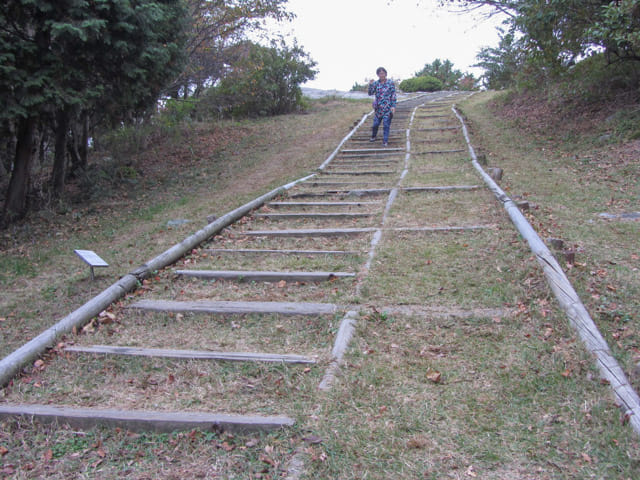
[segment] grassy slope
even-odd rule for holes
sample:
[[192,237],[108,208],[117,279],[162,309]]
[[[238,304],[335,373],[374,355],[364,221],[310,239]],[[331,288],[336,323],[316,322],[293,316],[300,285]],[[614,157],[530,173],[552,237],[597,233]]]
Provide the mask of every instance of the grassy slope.
[[[317,414],[293,432],[248,438],[197,434],[143,435],[97,430],[84,434],[22,422],[5,422],[0,439],[0,472],[8,476],[61,478],[78,471],[90,478],[214,478],[217,471],[224,478],[276,478],[295,448],[304,448],[307,478],[631,478],[640,466],[637,440],[623,424],[605,386],[599,384],[590,361],[550,299],[533,262],[512,233],[506,245],[498,243],[490,250],[521,260],[521,270],[507,271],[512,258],[485,267],[491,278],[507,277],[525,312],[505,319],[479,316],[460,321],[444,317],[425,323],[419,314],[390,316],[373,313],[361,320],[344,375],[328,397],[300,398],[301,408]],[[216,126],[214,142],[207,126],[170,149],[162,145],[138,161],[146,173],[137,186],[60,218],[53,216],[25,223],[5,235],[10,247],[2,253],[3,290],[0,315],[4,352],[9,351],[127,271],[160,252],[200,226],[208,213],[223,213],[262,192],[308,172],[328,155],[350,126],[366,109],[366,104],[318,104],[313,114]],[[628,153],[634,145],[598,147],[584,139],[598,137],[601,132],[554,129],[543,134],[513,112],[499,113],[492,104],[493,94],[481,94],[461,105],[472,126],[474,144],[487,153],[490,163],[506,170],[502,186],[512,195],[520,195],[536,205],[529,218],[540,234],[560,237],[578,250],[576,266],[568,271],[586,304],[628,371],[637,359],[638,223],[604,222],[594,215],[599,212],[637,210],[637,156]],[[93,285],[70,249],[93,248],[108,259],[113,266]],[[434,242],[425,243],[433,260],[461,260],[471,241],[454,237],[447,252]],[[171,154],[173,170],[154,169],[153,157],[160,153]],[[424,377],[431,369],[444,372],[445,382],[431,387]],[[190,218],[188,225],[168,230],[167,219]],[[323,443],[301,441],[310,431]],[[486,252],[480,250],[474,261],[481,262]],[[398,289],[389,289],[389,297],[393,302]],[[491,298],[500,299],[500,286]]]
[[[0,355],[4,356],[111,284],[123,275],[157,255],[205,225],[207,215],[221,215],[276,187],[307,174],[324,161],[353,124],[367,112],[366,102],[316,102],[311,113],[251,121],[188,125],[177,137],[155,139],[147,150],[128,162],[137,173],[133,182],[101,185],[91,201],[75,205],[62,216],[50,211],[42,211],[10,229],[0,233],[0,330],[3,340],[0,346]],[[100,275],[95,282],[88,281],[89,269],[73,254],[73,249],[93,249],[110,264],[110,268],[95,270]],[[191,223],[168,228],[167,221],[186,218]],[[114,169],[108,174],[117,175],[119,170]]]

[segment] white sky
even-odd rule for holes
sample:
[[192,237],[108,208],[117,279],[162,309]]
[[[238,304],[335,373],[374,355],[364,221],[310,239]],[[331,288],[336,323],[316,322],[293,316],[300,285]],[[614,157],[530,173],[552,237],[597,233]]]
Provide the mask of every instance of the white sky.
[[430,64],[437,58],[453,62],[455,69],[480,75],[483,70],[470,68],[477,61],[476,55],[481,47],[497,46],[499,40],[496,28],[501,23],[499,18],[486,19],[477,14],[449,13],[445,7],[437,7],[437,0],[289,0],[287,10],[296,14],[297,18],[293,22],[270,27],[270,31],[279,31],[290,40],[295,37],[300,45],[317,63],[318,74],[315,80],[307,82],[305,86],[324,89],[349,90],[355,82],[363,83],[370,78],[375,78],[375,71],[378,66],[384,66],[392,79],[403,79],[411,77],[426,64]]

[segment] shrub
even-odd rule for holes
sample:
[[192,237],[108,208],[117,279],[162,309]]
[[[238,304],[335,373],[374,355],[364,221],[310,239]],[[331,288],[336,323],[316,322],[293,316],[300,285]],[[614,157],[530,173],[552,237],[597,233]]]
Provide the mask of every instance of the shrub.
[[442,90],[443,86],[442,82],[436,78],[429,76],[420,76],[404,80],[400,83],[399,87],[402,91],[407,92],[414,92],[421,91],[432,92]]
[[263,116],[283,114],[303,109],[305,105],[299,85],[309,79],[314,78],[316,71],[312,68],[316,65],[301,48],[295,45],[291,49],[285,45],[266,47],[248,43],[248,52],[242,60],[233,66],[229,74],[207,92],[201,106],[225,116]]

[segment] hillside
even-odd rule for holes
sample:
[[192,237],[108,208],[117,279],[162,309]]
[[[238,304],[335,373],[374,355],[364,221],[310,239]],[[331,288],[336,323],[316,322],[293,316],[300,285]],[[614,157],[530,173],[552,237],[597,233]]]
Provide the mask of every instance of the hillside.
[[[115,404],[120,401],[172,403],[239,410],[284,411],[298,420],[294,429],[268,434],[242,435],[194,431],[176,434],[143,434],[99,428],[84,432],[27,421],[1,420],[0,453],[3,474],[58,479],[79,471],[89,478],[367,478],[632,478],[640,463],[637,440],[555,301],[534,259],[495,199],[482,189],[401,196],[389,217],[389,227],[482,226],[478,231],[412,233],[399,231],[384,239],[362,284],[336,279],[323,286],[250,283],[241,287],[197,280],[176,285],[170,268],[141,285],[126,303],[140,296],[173,294],[178,298],[270,298],[288,302],[302,298],[359,305],[358,327],[333,391],[317,392],[318,368],[177,366],[173,363],[84,360],[57,375],[53,367],[70,360],[57,349],[3,390],[2,403],[19,398],[74,398],[93,403],[97,396]],[[369,108],[369,102],[328,99],[313,102],[309,113],[266,119],[187,125],[173,137],[155,136],[140,153],[116,160],[94,159],[105,173],[89,198],[69,199],[57,209],[43,210],[3,233],[0,315],[3,356],[120,277],[205,224],[207,215],[220,215],[270,189],[306,174],[318,166]],[[640,386],[635,366],[640,359],[640,280],[639,221],[618,216],[639,211],[639,141],[634,138],[629,103],[581,106],[545,103],[536,98],[483,91],[457,103],[471,129],[473,146],[504,173],[500,185],[513,199],[527,202],[526,216],[541,237],[562,239],[564,247],[555,253],[636,389]],[[427,107],[419,116],[408,186],[480,183],[469,165],[461,135],[445,137],[444,157],[431,146],[444,140],[427,133],[439,117],[454,122],[450,109],[430,113]],[[127,336],[141,342],[167,337],[213,342],[218,334],[232,335],[251,327],[259,340],[268,326],[257,322],[218,322],[213,329],[190,324],[191,317],[179,315],[139,323],[141,330],[125,330],[125,305],[117,304],[112,311],[117,323],[100,322],[64,340],[73,343]],[[336,319],[303,323],[304,329],[282,318],[268,332],[294,336],[287,349],[313,342],[305,328],[320,336],[324,350],[337,329]],[[73,255],[72,248],[93,248],[112,265],[89,283],[87,270]],[[219,236],[223,246],[247,246],[240,232],[249,222],[270,224],[256,215]],[[180,262],[186,265],[209,262],[232,265],[232,261],[196,250]],[[220,396],[197,396],[223,378],[236,379]],[[327,247],[368,248],[367,242],[352,240],[319,240]],[[303,458],[302,477],[294,476],[293,459]],[[366,176],[357,181],[377,185],[380,177]],[[73,376],[83,384],[65,389]],[[149,337],[144,327],[161,326]],[[295,262],[316,265],[315,261],[302,257]],[[309,249],[309,240],[290,242]],[[264,242],[271,249],[287,241]],[[303,226],[316,220],[293,220]],[[258,403],[271,395],[265,408]],[[258,214],[274,214],[266,207]]]

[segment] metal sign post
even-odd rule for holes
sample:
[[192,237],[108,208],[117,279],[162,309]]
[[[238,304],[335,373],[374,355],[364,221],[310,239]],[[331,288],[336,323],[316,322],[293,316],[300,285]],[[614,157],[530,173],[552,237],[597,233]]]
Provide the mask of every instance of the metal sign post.
[[94,252],[90,250],[79,250],[77,249],[73,251],[90,267],[91,278],[92,282],[95,278],[94,271],[94,267],[107,267],[110,265]]

